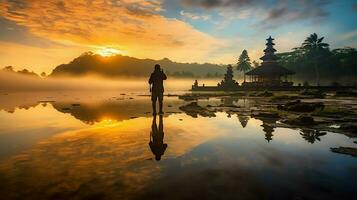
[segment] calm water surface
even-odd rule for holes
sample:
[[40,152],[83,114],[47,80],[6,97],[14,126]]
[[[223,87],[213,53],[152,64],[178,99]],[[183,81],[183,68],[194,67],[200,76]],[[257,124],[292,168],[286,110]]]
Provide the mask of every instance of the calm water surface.
[[[265,126],[265,122],[242,113],[233,113],[217,112],[215,117],[192,117],[180,111],[179,107],[188,103],[174,97],[165,97],[165,116],[156,118],[151,115],[151,101],[140,93],[127,92],[119,93],[107,92],[87,93],[60,93],[16,93],[2,94],[0,101],[0,191],[1,199],[345,199],[357,196],[357,159],[351,156],[332,153],[329,148],[343,146],[357,147],[350,138],[340,134],[331,133],[315,138],[308,137],[299,129],[280,128],[270,129]],[[217,104],[231,100],[215,98],[198,102],[202,105]],[[230,102],[251,109],[250,100],[235,99]]]

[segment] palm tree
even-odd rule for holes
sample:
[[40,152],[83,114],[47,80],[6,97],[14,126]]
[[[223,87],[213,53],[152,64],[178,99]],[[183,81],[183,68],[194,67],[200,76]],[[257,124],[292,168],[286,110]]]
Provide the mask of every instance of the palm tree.
[[329,52],[329,44],[325,43],[322,42],[324,38],[324,37],[319,38],[317,34],[315,32],[308,37],[306,39],[303,43],[302,46],[307,56],[313,60],[316,77],[316,81],[318,86],[319,84],[319,77],[318,62],[320,61],[321,57],[325,55],[326,52]]
[[250,59],[246,50],[243,50],[243,51],[238,60],[237,66],[237,70],[239,71],[243,71],[244,75],[244,82],[246,82],[245,72],[251,69],[252,68],[251,66]]

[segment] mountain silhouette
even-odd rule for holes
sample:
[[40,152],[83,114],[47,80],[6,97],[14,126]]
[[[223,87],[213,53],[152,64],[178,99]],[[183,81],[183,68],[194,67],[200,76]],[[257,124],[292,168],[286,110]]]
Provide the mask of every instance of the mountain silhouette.
[[13,66],[7,66],[2,69],[1,70],[2,72],[6,72],[18,74],[23,75],[34,77],[35,77],[39,78],[38,74],[37,74],[34,72],[27,70],[29,69],[24,69],[16,71],[14,70]]
[[147,59],[140,59],[132,57],[120,55],[116,55],[108,57],[104,57],[90,52],[86,52],[69,63],[60,65],[55,68],[50,75],[51,77],[68,76],[98,75],[106,77],[130,76],[133,77],[146,77],[152,72],[154,64],[160,64],[167,75],[181,77],[220,77],[224,74],[225,68],[221,65],[205,63],[206,64],[190,63],[180,63],[174,62],[167,58],[159,60]]

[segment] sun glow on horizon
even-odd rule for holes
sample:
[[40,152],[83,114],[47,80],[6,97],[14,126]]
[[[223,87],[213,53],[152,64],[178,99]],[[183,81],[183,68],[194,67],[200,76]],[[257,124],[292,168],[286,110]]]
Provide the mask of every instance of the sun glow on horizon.
[[113,48],[102,48],[98,50],[97,49],[96,54],[97,54],[104,57],[108,57],[118,55],[123,54],[123,51]]

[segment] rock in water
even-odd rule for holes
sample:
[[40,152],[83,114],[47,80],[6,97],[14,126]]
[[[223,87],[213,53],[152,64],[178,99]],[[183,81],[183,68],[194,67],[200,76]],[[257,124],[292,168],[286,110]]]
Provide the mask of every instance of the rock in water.
[[340,147],[336,148],[330,148],[332,152],[343,154],[345,154],[353,156],[353,157],[357,157],[357,148],[347,147]]
[[314,120],[315,119],[310,116],[306,116],[302,115],[294,119],[289,119],[284,121],[284,123],[293,125],[308,126],[314,125],[316,124]]
[[349,132],[353,134],[357,134],[357,125],[355,124],[342,124],[339,129]]
[[193,117],[196,118],[200,115],[204,117],[215,117],[216,115],[215,116],[214,112],[209,111],[209,110],[198,105],[197,102],[190,102],[192,103],[182,106],[178,108],[183,111],[188,115]]
[[279,105],[278,108],[280,110],[290,111],[297,112],[312,112],[316,110],[317,109],[322,109],[324,108],[324,104],[322,102],[312,103],[301,102],[301,100],[295,100],[297,101],[292,101],[287,103],[284,105]]

